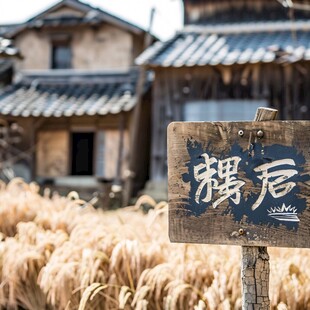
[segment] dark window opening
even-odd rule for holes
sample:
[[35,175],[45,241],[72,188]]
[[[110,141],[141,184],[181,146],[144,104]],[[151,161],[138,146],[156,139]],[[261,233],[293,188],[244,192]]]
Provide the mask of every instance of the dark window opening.
[[52,69],[68,69],[72,68],[72,54],[71,47],[69,43],[54,43],[52,47]]
[[72,157],[71,174],[74,175],[93,175],[93,168],[94,146],[94,133],[72,133],[72,150],[71,159]]

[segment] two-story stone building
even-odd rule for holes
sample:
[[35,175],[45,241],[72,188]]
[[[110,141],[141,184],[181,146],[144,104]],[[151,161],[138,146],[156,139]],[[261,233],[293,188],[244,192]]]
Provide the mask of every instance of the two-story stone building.
[[[134,60],[142,51],[146,32],[139,28],[99,9],[76,0],[64,0],[23,24],[15,27],[6,33],[7,37],[13,39],[24,58],[15,62],[15,82],[0,93],[0,116],[11,122],[16,122],[25,130],[20,154],[16,160],[22,167],[23,175],[40,182],[54,185],[59,188],[88,188],[91,192],[99,188],[101,184],[122,184],[126,177],[134,172],[128,171],[132,125],[132,112],[138,99],[136,95],[138,72],[133,66]],[[135,190],[141,188],[147,178],[148,171],[149,139],[148,140],[150,111],[148,86],[145,84],[142,101],[142,116],[138,126],[138,140],[141,144],[137,157],[137,165],[135,169]]]

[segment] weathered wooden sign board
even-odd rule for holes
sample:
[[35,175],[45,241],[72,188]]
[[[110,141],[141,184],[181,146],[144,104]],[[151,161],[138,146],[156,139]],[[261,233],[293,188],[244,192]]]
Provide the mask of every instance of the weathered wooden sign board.
[[168,126],[168,189],[169,211],[169,233],[171,242],[222,244],[253,246],[310,247],[310,121],[267,121],[263,122],[174,122]]

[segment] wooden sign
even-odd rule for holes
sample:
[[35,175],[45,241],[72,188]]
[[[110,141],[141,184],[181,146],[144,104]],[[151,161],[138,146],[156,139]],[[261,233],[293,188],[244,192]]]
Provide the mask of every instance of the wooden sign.
[[310,121],[266,121],[261,122],[175,122],[168,126],[168,168],[169,234],[171,242],[265,246],[298,247],[310,247]]

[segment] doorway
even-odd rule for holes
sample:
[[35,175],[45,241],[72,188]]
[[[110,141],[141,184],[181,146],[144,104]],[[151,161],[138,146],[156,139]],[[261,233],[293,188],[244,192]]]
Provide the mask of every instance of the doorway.
[[94,146],[94,132],[73,132],[71,138],[71,143],[72,147],[71,148],[72,152],[71,157],[71,175],[93,175],[94,171],[93,170]]

